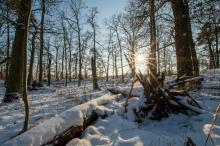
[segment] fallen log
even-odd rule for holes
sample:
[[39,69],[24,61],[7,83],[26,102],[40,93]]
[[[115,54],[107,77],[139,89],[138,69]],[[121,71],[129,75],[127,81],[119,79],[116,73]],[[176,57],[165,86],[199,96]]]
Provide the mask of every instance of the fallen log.
[[96,111],[93,111],[91,115],[87,118],[84,119],[83,125],[75,127],[76,126],[73,126],[66,130],[62,133],[58,135],[53,139],[45,144],[43,145],[49,145],[58,146],[65,145],[71,140],[74,138],[75,138],[79,137],[86,128],[98,119],[98,113],[97,115]]
[[70,140],[75,137],[76,137],[80,136],[84,129],[88,126],[92,124],[99,116],[102,117],[106,116],[106,113],[111,114],[108,112],[115,113],[112,111],[107,111],[107,109],[103,108],[102,105],[105,105],[113,100],[117,101],[117,96],[115,95],[106,94],[96,99],[94,99],[85,103],[74,107],[58,115],[47,120],[46,120],[38,125],[19,135],[0,145],[5,146],[11,146],[20,145],[24,146],[37,145],[45,145],[49,144],[56,145],[64,145]]
[[121,94],[125,97],[128,97],[129,95],[130,98],[135,97],[139,97],[140,95],[133,92],[130,93],[130,89],[126,90],[122,88],[118,87],[114,87],[106,89],[110,92],[115,95],[116,94]]
[[199,82],[200,82],[204,80],[203,77],[199,77],[201,76],[197,77],[188,77],[177,79],[171,82],[166,83],[168,84],[168,89],[170,89],[176,86],[178,86],[183,85],[187,83],[191,83],[196,82],[194,83]]

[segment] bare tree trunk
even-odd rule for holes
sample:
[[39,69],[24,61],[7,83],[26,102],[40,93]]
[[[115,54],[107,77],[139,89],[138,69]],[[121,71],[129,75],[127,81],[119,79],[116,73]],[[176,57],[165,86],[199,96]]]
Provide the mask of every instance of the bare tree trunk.
[[219,65],[220,62],[219,61],[219,52],[218,43],[219,45],[218,36],[218,30],[219,32],[218,28],[218,24],[215,24],[215,34],[216,48],[216,68],[219,68],[220,63]]
[[[47,76],[47,69],[46,58],[47,60],[46,56],[43,56],[43,78],[44,80]],[[44,45],[44,47],[45,47],[45,46]],[[43,80],[43,82],[44,82],[44,81]]]
[[[66,46],[66,39],[65,39],[65,41],[64,41],[64,47],[65,47],[65,86],[67,86],[67,82],[68,82],[68,58],[67,58],[67,46]],[[65,37],[66,38],[66,37]]]
[[171,3],[173,11],[174,16],[175,28],[175,44],[176,48],[177,66],[177,71],[178,77],[179,77],[185,74],[189,76],[192,76],[193,74],[193,69],[191,57],[191,53],[189,41],[189,34],[187,33],[189,29],[188,30],[187,17],[187,13],[186,8],[184,4],[183,0],[177,0],[179,1],[173,0],[171,0]]
[[35,74],[36,80],[38,80],[39,75],[38,77],[39,69],[39,58],[38,56],[37,62],[37,66]]
[[79,49],[78,47],[79,51],[78,54],[79,52],[79,71],[78,82],[78,86],[81,86],[82,74],[82,55],[81,40],[81,33],[79,25],[80,25],[79,22],[79,17],[77,21],[78,33],[78,45]]
[[97,78],[96,63],[96,54],[97,56],[96,47],[96,29],[95,22],[95,18],[98,12],[96,8],[92,8],[94,9],[91,9],[91,15],[88,19],[88,21],[90,24],[93,30],[93,56],[91,58],[92,75],[93,81],[93,88],[94,90],[99,89],[98,82],[97,83]]
[[123,63],[123,54],[122,50],[121,41],[118,33],[117,26],[116,29],[116,33],[117,37],[120,50],[120,59],[121,63],[120,61],[121,65],[121,72],[122,78],[122,82],[124,82],[124,76]]
[[75,54],[75,79],[77,79],[78,71],[78,50]]
[[[117,54],[115,49],[114,56],[115,56],[115,58],[114,57],[115,61],[114,61],[115,62],[115,65],[114,65],[115,66],[115,74],[117,79],[118,78],[118,68],[117,68],[117,55],[116,55]],[[116,48],[115,48],[116,49]]]
[[44,27],[45,11],[45,0],[41,0],[41,4],[42,12],[41,16],[40,31],[40,53],[39,68],[39,85],[42,86],[43,86],[43,58],[44,42]]
[[113,72],[112,77],[114,80],[115,76],[115,60],[114,49],[113,51],[114,48],[112,44],[112,64]]
[[136,68],[135,61],[136,51],[134,42],[132,42],[131,46],[132,48],[130,58],[131,59],[130,64],[131,68],[132,66],[131,71],[131,77],[134,78],[136,77]]
[[64,79],[64,61],[65,51],[65,47],[63,47],[62,58],[61,71],[61,79]]
[[214,69],[215,67],[215,61],[214,54],[212,48],[212,42],[210,41],[208,41],[209,55],[209,67],[210,69]]
[[157,39],[156,32],[155,15],[155,6],[154,2],[155,2],[154,0],[150,0],[150,45],[151,43],[149,58],[149,63],[150,79],[151,83],[155,84],[155,77],[157,73],[157,69],[156,54],[157,50],[156,45]]
[[67,35],[68,37],[66,30],[64,22],[62,20],[63,34],[63,40],[64,46],[63,50],[62,63],[62,73],[64,69],[64,67],[63,62],[64,64],[64,58],[65,60],[65,86],[67,86],[68,78],[68,67],[67,63],[68,65],[67,61],[68,63],[67,56],[67,45],[66,47],[67,39]]
[[68,66],[69,72],[69,80],[71,83],[72,77],[72,52],[70,47],[69,50],[69,68]]
[[163,54],[164,68],[165,75],[167,72],[167,67],[166,54],[166,47],[164,47]]
[[[24,58],[23,71],[23,99],[25,110],[25,117],[22,132],[23,130],[23,132],[28,130],[29,124],[29,105],[28,101],[27,88],[27,48],[28,34],[28,29],[26,30],[27,32],[25,35],[26,35],[26,45],[24,47],[24,56],[23,60]],[[32,3],[33,2],[29,2],[29,17],[30,19],[30,15]],[[29,27],[29,23],[28,21],[28,25]]]
[[[27,95],[26,82],[26,77],[27,69],[26,71],[27,57],[27,44],[28,34],[29,22],[32,5],[32,1],[30,0],[21,0],[20,4],[20,8],[18,18],[18,24],[16,29],[14,42],[12,52],[12,56],[10,69],[8,81],[8,85],[6,89],[5,99],[6,98],[16,98],[14,93],[18,93],[22,94],[23,99],[25,107],[25,118],[22,131],[26,131],[28,128],[29,112],[29,108]],[[6,101],[6,99],[3,100]]]
[[159,27],[157,27],[157,35],[156,33],[157,37],[157,46],[156,44],[157,52],[157,72],[159,75],[161,71],[160,68],[160,48],[159,43],[160,45],[159,37],[158,33],[159,35]]
[[58,74],[58,57],[59,49],[56,45],[56,53],[55,66],[55,72],[56,80],[58,80],[59,79]]
[[191,52],[192,65],[193,69],[193,74],[194,76],[198,76],[199,74],[199,65],[196,52],[195,47],[195,45],[193,41],[192,34],[191,21],[189,11],[188,0],[185,0],[186,13],[187,15],[186,14],[187,18],[187,29],[188,37],[189,45]]
[[48,62],[47,69],[48,69],[47,72],[47,78],[48,80],[47,85],[50,86],[51,84],[51,68],[52,56],[50,52],[50,41],[48,42],[47,51]]
[[109,67],[110,57],[110,53],[108,53],[107,62],[106,76],[106,81],[110,80],[109,79]]
[[34,62],[35,50],[35,45],[36,33],[38,32],[35,31],[32,35],[32,41],[31,39],[32,47],[31,54],[29,68],[28,74],[27,85],[30,86],[31,86],[31,83],[33,79],[33,66]]
[[51,60],[52,62],[51,58],[51,54],[48,54],[48,72],[47,76],[48,80],[48,84],[46,85],[50,86],[51,84]]
[[[7,59],[9,57],[10,51],[10,28],[9,21],[7,21]],[[7,85],[8,76],[9,66],[9,61],[7,61],[6,64],[6,72],[5,85]],[[9,8],[9,3],[7,6],[7,17],[9,20],[9,13],[10,9]]]
[[172,63],[170,59],[169,62],[168,74],[170,77],[171,73]]
[[3,67],[1,65],[1,68],[0,79],[3,79]]
[[110,47],[112,40],[112,31],[110,28],[109,39],[107,51],[108,51],[107,54],[108,52],[107,61],[106,74],[106,81],[110,80],[109,79],[109,70],[110,62],[110,58],[111,52]]
[[71,33],[69,38],[67,35],[67,40],[69,48],[69,60],[68,64],[69,62],[68,66],[69,78],[69,82],[71,82],[72,78],[72,42],[71,44],[72,39],[72,35]]
[[18,19],[18,24],[16,29],[14,41],[11,58],[11,64],[9,72],[8,80],[6,90],[4,101],[6,102],[10,102],[19,97],[20,97],[19,93],[22,94],[23,92],[23,81],[24,63],[25,63],[24,59],[25,52],[27,45],[27,36],[29,25],[29,20],[32,2],[29,0],[22,0],[20,3],[20,9]]
[[93,34],[94,32],[94,40],[93,45],[94,49],[93,47],[93,54],[94,52],[92,59],[91,58],[92,64],[92,69],[93,83],[93,88],[94,90],[99,89],[99,87],[97,82],[97,78],[96,63],[96,33],[95,28],[93,28],[94,30]]

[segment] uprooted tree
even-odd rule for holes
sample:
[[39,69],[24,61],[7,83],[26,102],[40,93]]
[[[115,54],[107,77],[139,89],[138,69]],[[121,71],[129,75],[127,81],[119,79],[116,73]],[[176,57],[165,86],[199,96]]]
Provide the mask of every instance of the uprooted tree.
[[154,81],[158,84],[153,85],[146,77],[141,74],[140,74],[136,76],[139,82],[140,82],[144,89],[144,96],[146,97],[145,106],[141,108],[138,110],[134,110],[134,111],[137,116],[137,121],[142,121],[143,118],[147,118],[152,119],[159,120],[162,118],[168,117],[171,114],[182,113],[188,115],[192,115],[199,114],[203,113],[203,112],[202,108],[186,90],[179,90],[177,89],[181,86],[186,86],[185,83],[193,83],[203,79],[200,77],[196,77],[182,76],[176,79],[165,84],[164,81],[165,77],[164,74],[163,74]]
[[[202,107],[196,101],[184,88],[187,87],[186,83],[190,83],[192,85],[195,85],[196,89],[199,85],[198,82],[199,82],[204,78],[200,77],[193,77],[184,75],[180,77],[178,77],[172,81],[170,81],[165,84],[165,74],[158,75],[154,77],[154,81],[152,82],[144,75],[140,72],[140,74],[136,74],[136,80],[140,82],[144,89],[144,97],[146,98],[145,102],[145,106],[144,106],[137,110],[135,108],[134,113],[136,114],[137,122],[141,122],[144,118],[147,118],[155,120],[159,120],[162,118],[168,117],[171,114],[182,113],[188,115],[200,114],[203,113]],[[113,91],[118,94],[119,93],[128,97],[129,98],[131,97],[131,90],[130,92],[125,94],[120,91]],[[126,58],[130,68],[134,67],[128,62],[131,62],[131,59],[130,59],[125,55]],[[134,83],[133,82],[132,85],[131,89],[132,91]],[[110,92],[112,92],[111,89]],[[194,88],[193,86],[191,87]]]

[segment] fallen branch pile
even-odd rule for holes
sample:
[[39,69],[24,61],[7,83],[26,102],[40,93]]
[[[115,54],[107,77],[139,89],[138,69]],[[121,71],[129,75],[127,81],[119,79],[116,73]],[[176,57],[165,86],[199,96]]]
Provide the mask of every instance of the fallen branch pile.
[[155,78],[156,85],[154,82],[154,87],[150,82],[147,78],[147,77],[140,74],[141,75],[137,75],[137,78],[143,87],[144,89],[144,94],[146,98],[145,106],[140,108],[139,110],[134,110],[135,113],[137,117],[137,121],[140,122],[145,118],[153,119],[155,120],[159,120],[162,118],[168,117],[170,114],[175,113],[182,113],[188,115],[196,114],[200,114],[204,112],[201,107],[187,91],[183,90],[179,90],[175,89],[175,87],[181,85],[182,87],[185,83],[190,82],[196,82],[202,80],[202,78],[198,77],[190,77],[184,78],[182,77],[173,81],[168,84],[164,85],[164,74],[159,77]]

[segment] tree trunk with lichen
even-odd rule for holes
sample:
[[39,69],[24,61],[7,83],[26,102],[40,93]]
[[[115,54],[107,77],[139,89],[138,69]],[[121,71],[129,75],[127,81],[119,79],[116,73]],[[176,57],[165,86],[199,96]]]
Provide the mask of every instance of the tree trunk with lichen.
[[24,85],[23,82],[23,73],[27,70],[23,70],[27,67],[23,67],[25,66],[25,58],[27,47],[27,42],[29,23],[30,14],[32,3],[32,1],[30,0],[22,0],[20,3],[20,9],[17,24],[15,35],[15,37],[12,51],[11,64],[9,71],[9,73],[6,90],[4,101],[6,102],[10,102],[20,97],[20,93],[22,96],[23,92],[22,93]]

